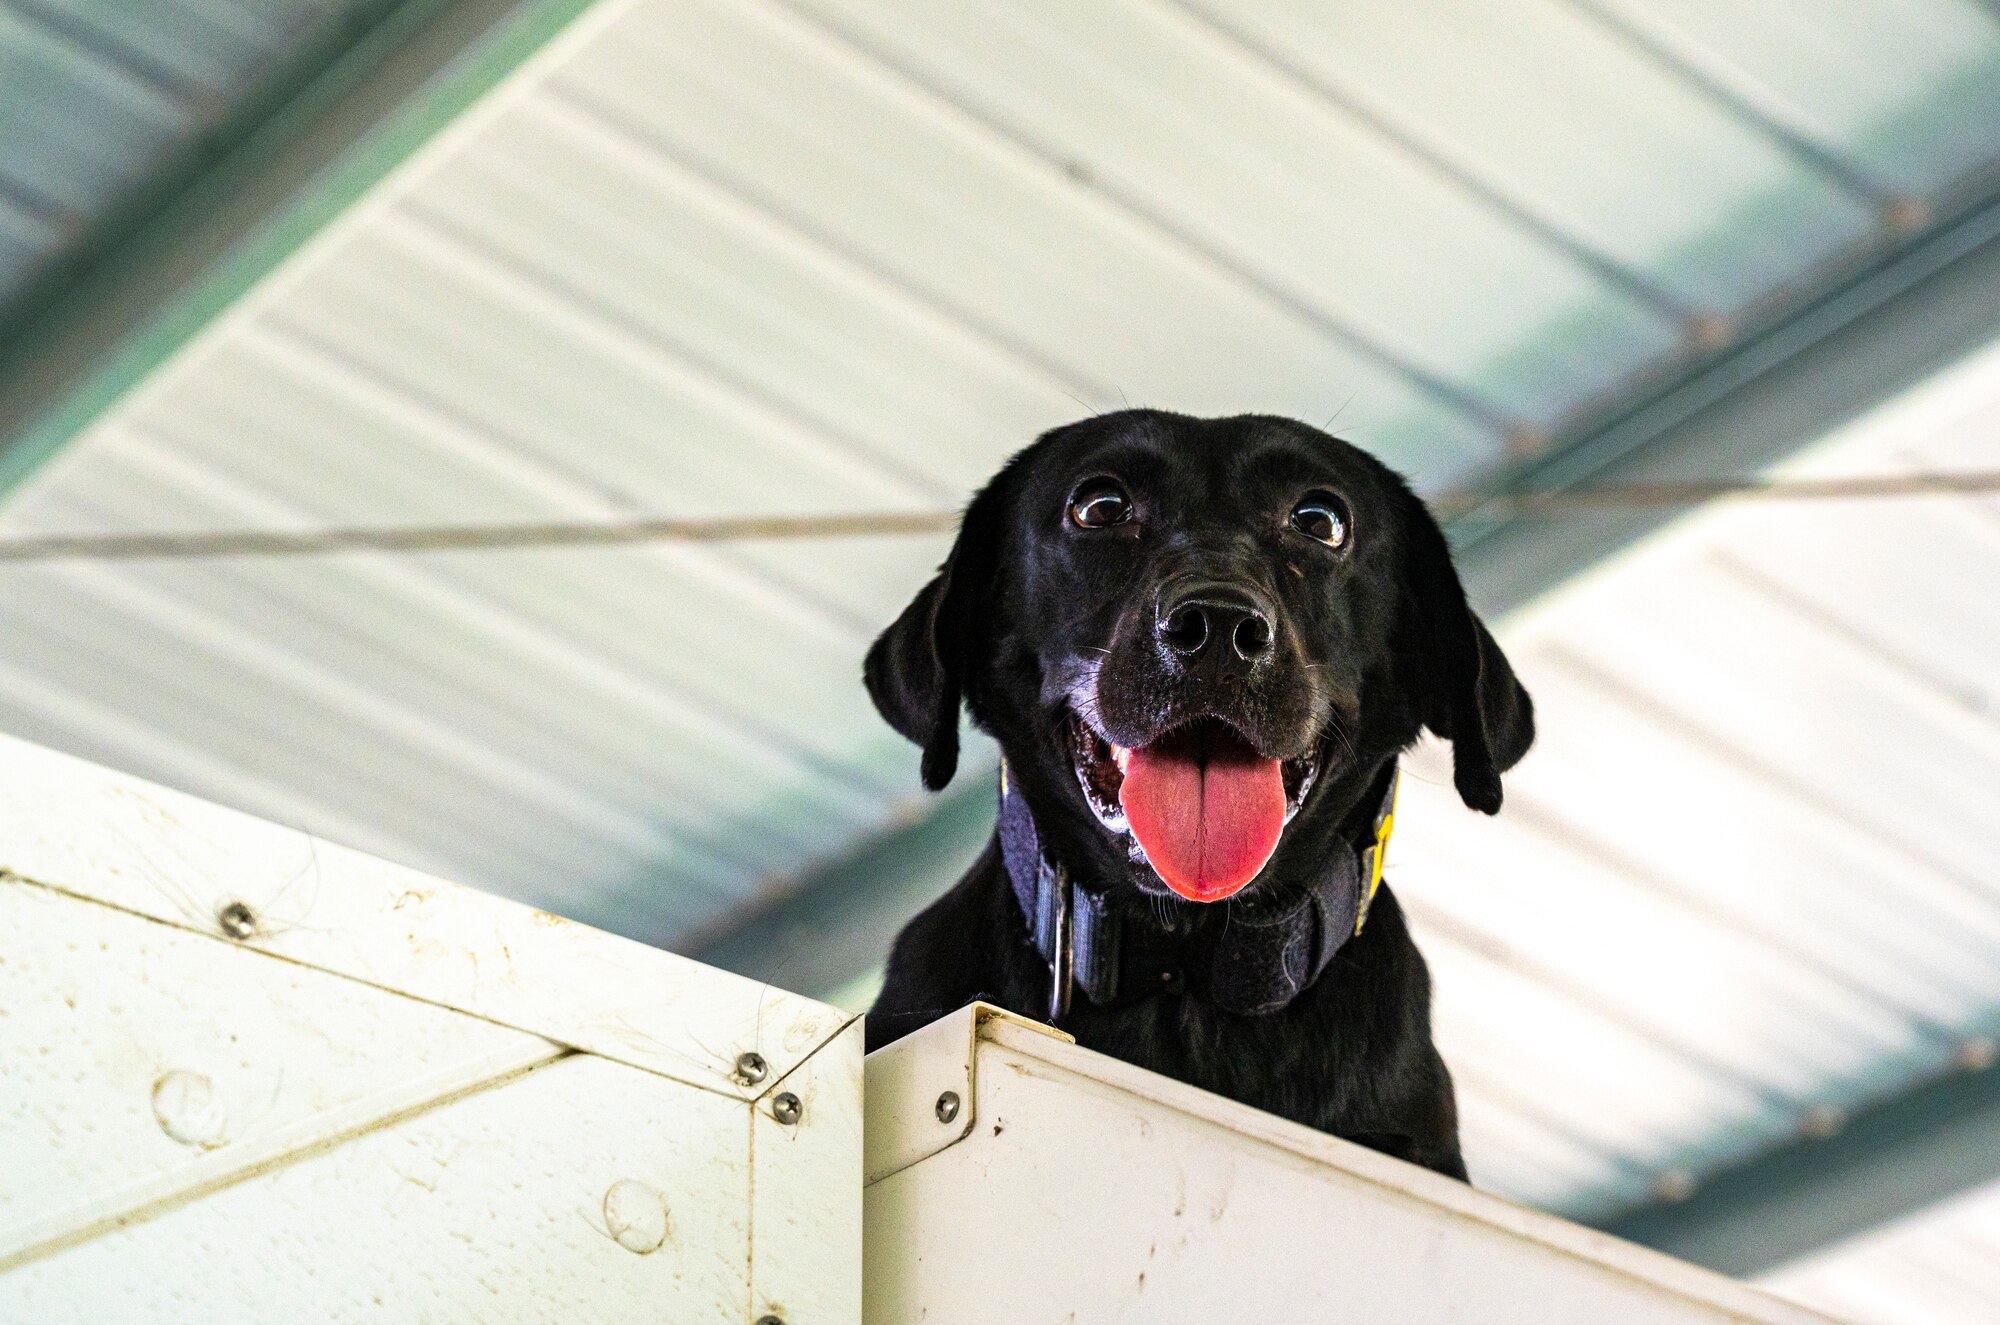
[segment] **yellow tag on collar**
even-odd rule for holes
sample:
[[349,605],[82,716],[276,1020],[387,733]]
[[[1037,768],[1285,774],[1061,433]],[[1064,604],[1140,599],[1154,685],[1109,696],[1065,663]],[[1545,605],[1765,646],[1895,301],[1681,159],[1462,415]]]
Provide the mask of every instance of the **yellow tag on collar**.
[[1364,854],[1364,865],[1368,876],[1366,888],[1357,911],[1354,933],[1358,935],[1366,921],[1371,905],[1383,881],[1387,849],[1395,825],[1395,808],[1400,788],[1400,765],[1392,773],[1392,785],[1377,816],[1374,827],[1374,841]]

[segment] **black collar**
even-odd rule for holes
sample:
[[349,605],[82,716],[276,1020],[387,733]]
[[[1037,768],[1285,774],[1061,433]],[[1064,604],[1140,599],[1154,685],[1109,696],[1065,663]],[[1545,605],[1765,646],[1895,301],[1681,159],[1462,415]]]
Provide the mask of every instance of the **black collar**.
[[1107,893],[1070,882],[1066,866],[1047,860],[1025,798],[1014,785],[1003,758],[1000,773],[999,831],[1003,861],[1032,940],[1049,967],[1052,985],[1047,1018],[1054,1023],[1067,1015],[1074,987],[1098,1006],[1118,1006],[1186,987],[1233,1015],[1260,1015],[1280,1010],[1311,986],[1346,940],[1359,933],[1381,882],[1387,844],[1393,828],[1399,769],[1392,759],[1376,777],[1372,839],[1360,847],[1342,837],[1320,879],[1280,913],[1232,902],[1215,904],[1178,925],[1130,923],[1111,907]]

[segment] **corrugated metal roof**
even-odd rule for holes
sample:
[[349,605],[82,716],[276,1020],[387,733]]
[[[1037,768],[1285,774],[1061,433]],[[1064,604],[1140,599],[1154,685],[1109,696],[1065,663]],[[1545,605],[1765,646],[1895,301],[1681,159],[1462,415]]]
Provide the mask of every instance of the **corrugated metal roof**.
[[365,8],[371,0],[123,0],[0,0],[0,110],[7,126],[0,136],[0,310],[55,260],[221,123],[269,71],[317,31]]
[[[1486,821],[1459,808],[1440,752],[1424,750],[1406,780],[1393,877],[1436,975],[1440,1040],[1458,1076],[1474,1177],[1532,1199],[1596,1216],[1642,1199],[1663,1174],[1699,1175],[1841,1117],[1951,1066],[1961,1045],[2000,1029],[2000,735],[1992,659],[2000,654],[2000,606],[1970,588],[2000,581],[2000,502],[1965,498],[1722,505],[1682,522],[1507,621],[1498,633],[1538,704],[1538,745],[1510,777],[1504,813]],[[1846,429],[1785,468],[1807,474],[1882,474],[1989,464],[2000,419],[2000,346]]]
[[[1989,182],[2000,151],[2000,24],[1956,0],[1880,0],[1791,17],[1696,4],[1308,5],[1142,0],[1089,6],[663,1],[603,4],[91,428],[4,509],[5,531],[167,530],[935,508],[956,501],[1036,430],[1119,402],[1324,419],[1438,490],[1470,484],[1801,298]],[[1619,1206],[1668,1172],[1717,1164],[1935,1067],[1995,1012],[2000,910],[1975,866],[1995,852],[1992,718],[1967,700],[2000,626],[1910,574],[1944,564],[1991,577],[2000,551],[1990,502],[1870,508],[1865,542],[1848,507],[1707,514],[1511,624],[1506,634],[1544,710],[1543,739],[1490,824],[1412,785],[1396,874],[1438,975],[1440,1036],[1461,1080],[1471,1161],[1486,1186],[1579,1213]],[[870,711],[857,679],[860,652],[941,557],[937,538],[0,570],[0,726],[654,942],[710,930],[920,807],[912,753]],[[1969,445],[1978,432],[1909,422],[1838,445],[1820,462],[1868,469]]]
[[1996,1284],[1994,1266],[2000,1263],[2000,1183],[1975,1191],[1808,1258],[1762,1279],[1766,1288],[1858,1325],[1987,1325],[2000,1316],[2000,1284]]

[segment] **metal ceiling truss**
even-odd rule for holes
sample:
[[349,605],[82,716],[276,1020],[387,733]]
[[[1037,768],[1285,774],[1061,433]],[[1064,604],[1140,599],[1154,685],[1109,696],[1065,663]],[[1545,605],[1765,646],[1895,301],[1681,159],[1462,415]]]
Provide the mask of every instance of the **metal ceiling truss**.
[[0,497],[9,492],[217,319],[590,5],[590,0],[376,0],[306,43],[236,113],[170,163],[26,293],[0,331]]

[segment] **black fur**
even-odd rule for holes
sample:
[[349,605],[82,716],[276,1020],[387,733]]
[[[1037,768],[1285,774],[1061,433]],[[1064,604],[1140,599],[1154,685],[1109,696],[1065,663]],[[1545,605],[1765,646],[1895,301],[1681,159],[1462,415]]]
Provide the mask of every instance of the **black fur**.
[[[1015,456],[971,503],[948,562],[869,651],[864,679],[884,719],[921,747],[924,785],[939,790],[956,771],[960,704],[998,740],[1033,811],[1045,850],[1139,925],[1200,905],[1174,896],[1091,811],[1076,780],[1068,725],[1078,713],[1117,744],[1137,748],[1192,715],[1223,717],[1272,759],[1315,758],[1321,772],[1258,878],[1218,909],[1283,903],[1341,838],[1365,843],[1372,808],[1365,795],[1383,768],[1426,727],[1454,743],[1454,782],[1465,804],[1491,814],[1502,804],[1500,777],[1533,741],[1532,706],[1500,650],[1467,604],[1441,531],[1400,478],[1364,452],[1295,421],[1259,416],[1206,420],[1156,411],[1126,411],[1055,429]],[[1191,993],[1169,992],[1121,1008],[1100,1008],[1079,997],[1062,1026],[1086,1046],[1462,1178],[1452,1083],[1431,1039],[1429,973],[1386,886],[1361,934],[1343,946],[1321,979],[1281,1011],[1257,1017],[1227,1015]],[[978,996],[1032,1016],[1046,1013],[1048,979],[994,846],[990,846],[964,879],[898,936],[869,1028],[871,1049]],[[1180,665],[1155,637],[1162,595],[1195,581],[1240,591],[1270,609],[1276,649],[1252,675],[1220,677]],[[1130,493],[1138,517],[1113,528],[1079,529],[1066,515],[1076,485],[1103,475]],[[1334,550],[1290,526],[1292,507],[1313,489],[1336,493],[1352,510],[1350,541]]]

